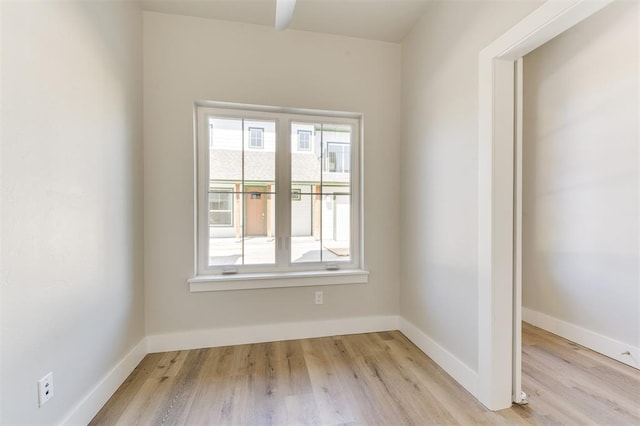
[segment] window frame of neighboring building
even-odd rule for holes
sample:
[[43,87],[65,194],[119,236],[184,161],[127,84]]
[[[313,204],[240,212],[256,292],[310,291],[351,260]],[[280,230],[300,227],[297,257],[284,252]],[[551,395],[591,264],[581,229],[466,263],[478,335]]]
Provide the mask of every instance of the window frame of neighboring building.
[[[196,102],[194,112],[195,125],[194,132],[195,155],[194,252],[194,275],[188,281],[192,292],[261,288],[363,283],[368,281],[368,271],[364,270],[363,243],[362,150],[363,114],[283,108],[210,102]],[[272,265],[243,265],[209,266],[209,206],[208,193],[210,189],[209,174],[209,151],[211,146],[209,118],[236,119],[240,117],[246,120],[276,120],[276,158],[275,236],[276,263]],[[297,263],[291,262],[291,208],[293,201],[291,195],[292,128],[294,122],[317,123],[351,126],[350,216],[350,253],[349,260]]]
[[[249,136],[248,141],[248,148],[251,149],[264,149],[264,128],[258,127],[248,127],[248,132]],[[259,135],[258,145],[254,144],[254,137],[255,131],[260,131],[256,134],[260,134]]]
[[[298,130],[297,133],[298,139],[297,143],[297,147],[298,151],[311,151],[312,147],[312,132],[309,130]],[[301,136],[303,134],[308,136],[307,143],[308,144],[306,148],[302,147],[301,144],[302,141]]]
[[337,155],[334,161],[335,165],[335,169],[333,171],[330,166],[331,162],[331,158],[328,154],[325,158],[325,167],[324,171],[331,173],[350,173],[350,170],[345,170],[345,150],[344,148],[345,146],[349,148],[349,154],[350,152],[350,148],[349,144],[341,142],[328,141],[326,145],[327,147],[327,153],[330,154],[333,152],[329,148],[333,146],[338,146],[342,148],[342,160],[339,168],[338,169]]
[[215,187],[211,188],[211,192],[218,194],[224,194],[229,196],[229,205],[230,209],[226,210],[211,210],[211,201],[209,198],[209,215],[212,211],[221,212],[228,212],[230,216],[230,220],[229,223],[221,224],[211,224],[210,217],[209,218],[209,226],[223,228],[230,227],[234,227],[234,195],[232,189],[228,188]]

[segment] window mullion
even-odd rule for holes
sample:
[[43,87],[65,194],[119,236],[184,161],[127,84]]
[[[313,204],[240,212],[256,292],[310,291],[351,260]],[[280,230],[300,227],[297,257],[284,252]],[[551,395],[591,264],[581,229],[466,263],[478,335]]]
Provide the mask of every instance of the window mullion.
[[290,212],[291,192],[291,186],[290,182],[291,172],[291,121],[286,117],[280,117],[277,121],[278,129],[276,134],[277,139],[276,180],[276,186],[278,195],[276,198],[277,207],[276,216],[276,239],[277,237],[276,264],[279,269],[287,269],[290,261],[291,240],[291,216]]
[[196,246],[197,253],[196,258],[200,257],[198,262],[195,266],[195,270],[199,272],[203,269],[200,265],[206,265],[209,254],[209,248],[208,243],[209,239],[208,220],[207,214],[209,201],[209,146],[208,139],[211,138],[211,129],[207,126],[208,122],[208,117],[204,112],[198,111],[199,129],[204,138],[196,138],[196,159],[198,166],[198,170],[196,170],[196,179],[198,183],[195,191],[197,203],[196,213],[194,219],[196,226],[196,233],[199,237]]
[[241,121],[242,129],[242,143],[241,166],[241,182],[240,191],[242,211],[241,212],[241,224],[240,224],[242,232],[241,237],[241,251],[242,267],[246,261],[245,245],[246,237],[246,196],[245,189],[246,191],[245,174],[245,151],[246,137],[245,120],[243,117]]
[[320,180],[319,195],[321,207],[320,206],[319,218],[320,222],[319,226],[320,232],[319,231],[320,247],[320,262],[323,263],[323,253],[322,249],[323,245],[323,209],[322,204],[324,201],[323,180],[325,168],[326,156],[326,151],[324,139],[324,124],[320,124],[320,137],[321,155],[320,168],[321,166],[320,175]]

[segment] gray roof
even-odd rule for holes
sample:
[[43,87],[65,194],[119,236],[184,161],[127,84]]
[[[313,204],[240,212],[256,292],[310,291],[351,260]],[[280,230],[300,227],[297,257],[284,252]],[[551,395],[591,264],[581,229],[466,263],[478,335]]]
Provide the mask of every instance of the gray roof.
[[[242,177],[242,152],[235,150],[210,150],[210,179],[217,181],[240,181]],[[263,181],[268,182],[275,180],[275,152],[247,150],[244,154],[245,181]],[[321,163],[314,153],[292,153],[292,182],[320,183]],[[349,183],[349,173],[332,173],[324,172],[323,177],[323,183]]]

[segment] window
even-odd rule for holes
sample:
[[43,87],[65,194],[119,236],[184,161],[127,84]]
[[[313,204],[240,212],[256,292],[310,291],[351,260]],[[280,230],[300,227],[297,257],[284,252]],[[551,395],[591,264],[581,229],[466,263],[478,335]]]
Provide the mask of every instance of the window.
[[361,119],[359,114],[318,114],[314,111],[292,112],[272,108],[244,107],[223,108],[208,104],[197,106],[197,230],[197,267],[196,276],[212,277],[228,277],[232,274],[276,274],[280,277],[293,272],[297,278],[318,270],[345,275],[352,271],[364,273],[361,269],[359,157]]
[[308,130],[298,130],[298,150],[301,151],[310,151],[311,149],[311,140],[312,132]]
[[342,173],[348,173],[350,169],[350,147],[348,143],[336,142],[327,142],[327,152],[325,166],[325,170],[329,172]]
[[230,190],[217,188],[213,188],[209,193],[209,226],[233,226],[233,195]]
[[264,128],[249,127],[249,148],[256,149],[262,149],[264,146]]

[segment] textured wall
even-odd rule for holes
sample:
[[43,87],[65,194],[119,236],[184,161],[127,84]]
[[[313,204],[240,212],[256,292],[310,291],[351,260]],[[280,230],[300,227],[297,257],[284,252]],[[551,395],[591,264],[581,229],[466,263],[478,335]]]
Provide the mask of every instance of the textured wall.
[[[399,221],[400,45],[290,30],[279,32],[270,27],[144,12],[145,245],[146,311],[147,331],[150,335],[191,330],[273,323],[398,314],[399,260]],[[358,112],[364,113],[364,241],[365,267],[370,270],[369,282],[365,284],[324,286],[324,305],[314,305],[314,287],[306,287],[200,293],[189,293],[186,280],[193,274],[193,109],[195,100],[206,100]]]
[[524,150],[523,285],[523,303],[525,307],[636,347],[640,346],[639,205],[639,81],[638,2],[617,2],[526,56],[524,63]]
[[[3,387],[1,424],[51,424],[58,423],[144,336],[142,208],[141,12],[133,2],[24,2],[2,1],[2,135],[1,224],[2,348],[1,383]],[[52,370],[55,395],[44,407],[38,409],[36,381]]]

